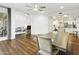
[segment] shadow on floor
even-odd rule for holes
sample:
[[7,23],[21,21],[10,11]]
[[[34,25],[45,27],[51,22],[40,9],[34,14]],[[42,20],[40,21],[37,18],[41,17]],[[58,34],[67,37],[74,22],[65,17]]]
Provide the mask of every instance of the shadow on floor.
[[67,53],[62,51],[59,51],[57,55],[67,55]]

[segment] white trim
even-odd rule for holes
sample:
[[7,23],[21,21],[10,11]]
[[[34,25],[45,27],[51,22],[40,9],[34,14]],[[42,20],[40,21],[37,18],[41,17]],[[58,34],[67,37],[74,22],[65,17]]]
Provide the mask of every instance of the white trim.
[[8,40],[7,37],[0,37],[0,41]]

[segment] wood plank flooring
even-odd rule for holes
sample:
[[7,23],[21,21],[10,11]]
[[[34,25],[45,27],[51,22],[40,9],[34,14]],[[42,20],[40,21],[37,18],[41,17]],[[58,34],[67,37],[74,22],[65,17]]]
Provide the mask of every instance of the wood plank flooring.
[[3,41],[0,41],[0,55],[34,55],[38,52],[37,45],[35,41],[29,38],[27,38],[23,35],[20,35],[15,38],[17,39]]

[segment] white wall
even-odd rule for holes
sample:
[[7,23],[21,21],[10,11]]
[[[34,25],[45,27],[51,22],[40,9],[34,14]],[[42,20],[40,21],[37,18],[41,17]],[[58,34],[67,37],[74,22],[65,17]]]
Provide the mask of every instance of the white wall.
[[28,15],[18,12],[16,12],[15,17],[15,26],[16,24],[15,28],[18,27],[24,27],[25,25],[26,23],[26,25],[30,23],[29,22]]
[[11,14],[12,12],[11,18],[12,16],[11,21],[11,39],[15,39],[15,28],[17,27],[21,27],[25,25],[26,23],[26,25],[31,24],[32,28],[31,29],[31,33],[34,34],[43,34],[48,33],[48,16],[44,15],[27,15],[16,10],[12,9],[12,10]]
[[43,34],[48,33],[48,16],[44,15],[32,15],[31,18],[31,25],[32,29],[31,27],[31,33],[34,34]]
[[12,9],[11,12],[11,39],[15,39],[15,28],[17,27],[21,27],[25,26],[26,23],[26,25],[30,24],[30,21],[29,16],[21,12],[14,9]]

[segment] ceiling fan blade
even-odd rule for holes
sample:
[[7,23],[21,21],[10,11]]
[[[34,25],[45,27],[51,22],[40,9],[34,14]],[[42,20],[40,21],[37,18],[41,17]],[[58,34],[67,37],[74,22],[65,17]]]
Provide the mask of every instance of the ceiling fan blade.
[[36,4],[35,3],[34,8],[37,8],[39,6]]

